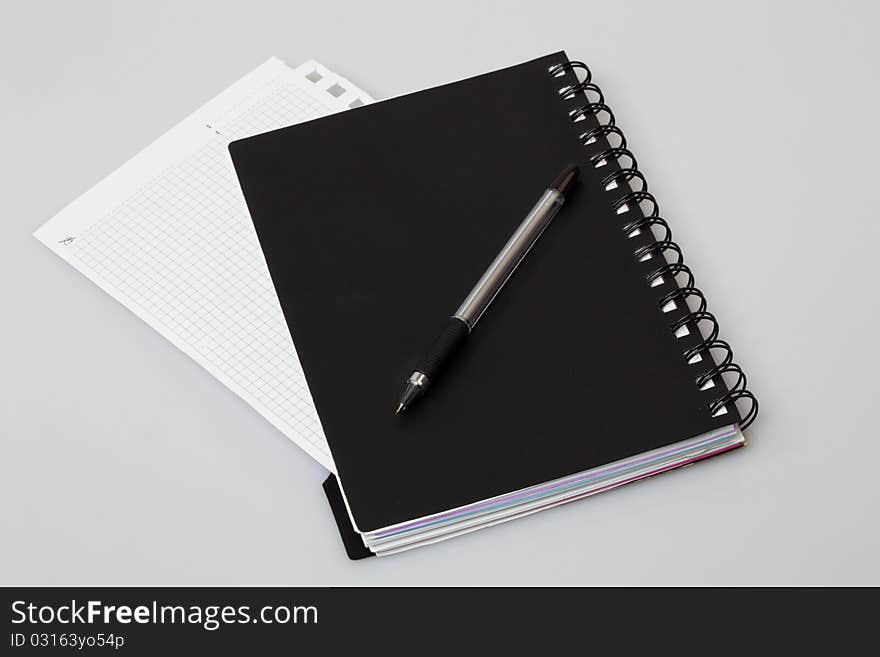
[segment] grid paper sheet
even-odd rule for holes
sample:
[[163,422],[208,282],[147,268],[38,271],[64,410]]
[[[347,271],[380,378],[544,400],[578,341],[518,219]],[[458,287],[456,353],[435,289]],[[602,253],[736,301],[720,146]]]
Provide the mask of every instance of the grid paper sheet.
[[321,464],[336,471],[227,151],[229,141],[372,102],[369,96],[352,84],[312,60],[294,70],[273,57],[176,126],[36,231],[37,238],[203,366]]

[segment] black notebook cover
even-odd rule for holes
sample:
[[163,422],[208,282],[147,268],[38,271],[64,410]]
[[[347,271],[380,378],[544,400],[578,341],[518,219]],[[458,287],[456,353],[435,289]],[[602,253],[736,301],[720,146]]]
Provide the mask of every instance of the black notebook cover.
[[[715,365],[707,351],[699,363],[688,365],[682,352],[703,340],[696,332],[676,339],[669,325],[688,311],[661,312],[658,301],[676,286],[669,275],[662,286],[650,287],[645,278],[661,264],[662,255],[641,263],[633,252],[653,240],[648,231],[631,240],[621,228],[638,213],[615,214],[611,201],[626,190],[622,185],[611,195],[600,182],[617,164],[594,170],[588,156],[608,147],[604,139],[586,148],[579,136],[594,123],[592,114],[574,123],[569,111],[585,104],[582,94],[566,101],[558,89],[578,82],[572,70],[554,78],[547,69],[568,59],[560,52],[521,65],[234,142],[229,149],[358,531],[367,531],[432,514],[581,471],[688,438],[740,420],[732,404],[727,415],[713,417],[708,404],[727,391],[720,379],[712,390],[700,391],[695,379]],[[397,397],[413,365],[556,174],[569,163],[581,163],[581,183],[489,309],[456,358],[422,401],[404,416],[394,416]]]
[[322,486],[340,533],[344,548],[348,557],[352,560],[357,560],[374,556],[372,552],[365,546],[360,536],[354,529],[351,523],[337,479],[334,475],[330,475],[324,482]]

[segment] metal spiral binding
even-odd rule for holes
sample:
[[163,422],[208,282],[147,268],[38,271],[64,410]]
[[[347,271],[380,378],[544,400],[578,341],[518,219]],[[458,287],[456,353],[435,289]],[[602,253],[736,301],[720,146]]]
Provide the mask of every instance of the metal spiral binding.
[[[708,311],[705,296],[695,285],[694,275],[685,264],[681,248],[672,239],[672,231],[666,220],[659,216],[659,203],[648,190],[647,180],[639,170],[635,156],[627,147],[626,139],[605,99],[601,89],[592,82],[592,73],[587,65],[579,61],[568,61],[548,67],[548,75],[555,78],[573,74],[576,82],[557,89],[563,101],[577,100],[583,103],[569,110],[569,119],[575,123],[584,122],[585,129],[579,136],[581,143],[590,150],[588,161],[596,170],[613,162],[619,167],[600,180],[604,190],[619,193],[611,202],[615,214],[628,216],[641,215],[622,225],[622,232],[628,238],[646,235],[654,239],[634,250],[636,261],[658,261],[664,263],[646,274],[646,281],[650,287],[658,287],[667,282],[676,287],[659,298],[658,305],[663,313],[671,306],[684,308],[687,312],[669,324],[670,331],[676,335],[685,330],[700,337],[699,341],[682,352],[683,359],[689,364],[700,362],[705,354],[713,366],[695,377],[695,386],[702,391],[710,390],[720,380],[727,388],[726,393],[706,403],[713,417],[729,406],[736,407],[739,402],[748,402],[749,406],[739,425],[744,430],[755,420],[759,408],[757,399],[747,388],[747,378],[740,366],[733,362],[733,350],[727,342],[718,339],[720,328],[717,319]],[[695,299],[697,308],[690,308]],[[578,80],[578,71],[584,79]]]

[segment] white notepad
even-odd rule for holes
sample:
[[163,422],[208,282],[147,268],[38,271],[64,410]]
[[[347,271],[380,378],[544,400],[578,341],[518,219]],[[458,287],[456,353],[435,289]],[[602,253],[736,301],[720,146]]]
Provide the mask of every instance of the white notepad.
[[231,389],[322,465],[335,472],[335,467],[227,152],[228,141],[366,104],[373,99],[351,83],[311,60],[294,70],[273,57],[193,113],[38,229],[34,236],[136,314]]

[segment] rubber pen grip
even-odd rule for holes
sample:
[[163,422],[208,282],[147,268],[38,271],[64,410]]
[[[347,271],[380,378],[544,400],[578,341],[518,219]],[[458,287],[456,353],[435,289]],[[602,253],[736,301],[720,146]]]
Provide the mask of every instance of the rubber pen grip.
[[469,333],[469,328],[465,322],[452,316],[448,323],[419,362],[419,366],[416,369],[424,374],[432,381],[435,376],[460,347]]

